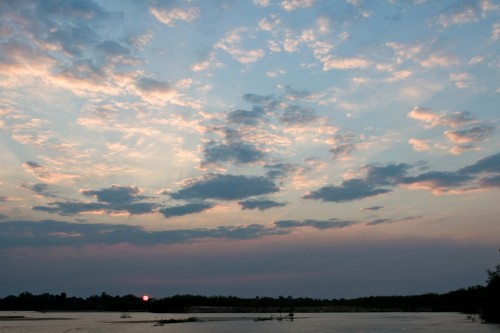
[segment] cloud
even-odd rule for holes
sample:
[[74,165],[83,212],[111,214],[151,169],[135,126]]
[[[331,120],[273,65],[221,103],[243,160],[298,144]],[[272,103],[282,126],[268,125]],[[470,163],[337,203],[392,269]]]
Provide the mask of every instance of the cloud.
[[361,179],[352,179],[348,180],[344,180],[339,187],[331,185],[322,187],[303,196],[304,199],[309,199],[320,200],[326,202],[345,202],[357,200],[389,192],[392,190],[385,188],[381,188],[375,185],[372,185]]
[[410,171],[415,170],[417,165],[412,165],[404,163],[396,164],[379,165],[373,164],[364,166],[365,177],[345,180],[338,186],[330,185],[322,187],[303,196],[302,199],[312,199],[327,202],[345,202],[362,199],[380,194],[391,192],[393,188],[401,186],[413,189],[422,189],[431,191],[433,194],[460,193],[471,190],[496,187],[498,178],[497,177],[500,172],[500,153],[485,157],[474,164],[462,168],[456,171],[429,171],[414,176],[408,175]]
[[408,172],[413,166],[405,163],[401,163],[399,164],[395,164],[379,165],[373,164],[365,166],[365,170],[367,171],[366,178],[366,182],[370,184],[379,185],[393,185],[397,184],[406,176]]
[[383,224],[395,223],[396,222],[408,221],[418,219],[422,217],[420,216],[409,216],[399,219],[391,219],[389,218],[377,219],[370,222],[366,223],[366,225],[371,226]]
[[494,23],[492,26],[492,33],[491,37],[493,41],[496,41],[500,40],[500,23]]
[[468,184],[474,177],[470,175],[455,172],[437,171],[433,171],[425,173],[412,177],[407,177],[401,180],[401,184],[409,185],[413,188],[425,189],[430,190],[437,194],[440,194],[448,191],[452,187],[460,187]]
[[370,222],[366,223],[366,225],[372,225],[370,226],[376,225],[390,223],[394,221],[392,219],[384,218],[382,219],[377,219]]
[[428,108],[420,107],[415,107],[408,113],[408,117],[419,121],[423,123],[425,127],[430,128],[437,126],[447,126],[455,128],[456,127],[473,122],[475,120],[471,117],[471,113],[466,111],[460,112],[436,112]]
[[244,199],[248,197],[278,192],[279,188],[269,179],[264,177],[258,176],[230,175],[219,174],[209,174],[199,179],[192,180],[182,189],[169,195],[174,199],[182,200],[203,199],[209,199],[232,200]]
[[483,124],[481,125],[460,130],[448,131],[444,132],[445,137],[451,142],[457,144],[465,144],[482,141],[491,135],[495,129],[495,127],[491,125]]
[[112,70],[112,66],[107,66],[107,64],[97,64],[95,60],[91,59],[77,59],[63,66],[52,78],[52,82],[59,87],[70,90],[75,94],[80,95],[90,93],[104,93],[112,95],[116,95],[120,93],[120,90],[115,79],[116,78]]
[[235,162],[241,164],[255,163],[261,160],[265,155],[264,153],[251,144],[239,141],[226,144],[210,141],[205,146],[203,152],[204,156],[204,160],[202,164],[209,164],[223,162]]
[[70,202],[51,202],[46,206],[34,206],[32,209],[35,211],[40,211],[50,213],[54,213],[65,216],[73,215],[82,213],[101,212],[105,213],[109,211],[110,205],[103,203],[92,203]]
[[92,197],[97,199],[97,201],[102,202],[113,204],[127,203],[143,199],[147,197],[139,195],[141,191],[138,187],[132,186],[112,185],[111,187],[99,190],[81,190],[82,194],[88,197]]
[[229,123],[245,125],[246,126],[255,126],[259,124],[262,120],[265,114],[262,108],[255,107],[251,110],[233,110],[227,114],[227,119]]
[[450,73],[449,78],[451,82],[454,82],[455,86],[460,89],[464,89],[469,88],[470,84],[472,80],[472,76],[468,73]]
[[284,10],[289,11],[294,11],[298,9],[308,8],[313,6],[315,1],[313,0],[285,0],[281,2],[281,6]]
[[207,210],[214,207],[216,205],[212,203],[190,203],[185,205],[168,207],[159,209],[159,212],[164,215],[164,217],[168,218],[178,216],[182,216],[190,214],[199,213]]
[[23,164],[23,166],[27,169],[35,170],[38,169],[43,168],[40,164],[34,161],[28,161]]
[[319,200],[327,202],[346,202],[365,198],[391,192],[393,187],[397,186],[405,177],[409,170],[414,166],[404,163],[394,164],[381,165],[371,164],[364,167],[366,174],[365,178],[361,179],[353,179],[345,180],[338,186],[330,185],[322,187],[318,190],[312,191],[303,196],[304,199],[310,199]]
[[[436,126],[445,126],[455,128],[462,126],[461,129],[453,130],[448,130],[443,133],[447,140],[455,145],[449,151],[453,154],[459,155],[465,151],[472,150],[476,150],[479,148],[472,143],[480,142],[488,138],[495,130],[495,126],[488,123],[480,123],[471,116],[470,112],[436,112],[427,108],[415,107],[408,113],[408,117],[419,121],[424,124],[424,128],[432,128]],[[410,139],[409,143],[412,144],[415,151],[429,150],[429,140]],[[467,128],[463,127],[465,124],[478,124]]]
[[151,78],[147,77],[141,77],[136,80],[135,85],[140,97],[144,100],[151,103],[166,102],[173,101],[178,95],[175,89],[169,83]]
[[457,59],[451,56],[439,53],[434,53],[430,55],[427,58],[420,61],[420,65],[425,68],[442,67],[448,67],[456,65],[459,63]]
[[247,102],[249,103],[263,106],[265,110],[271,110],[279,106],[280,102],[274,95],[261,95],[249,93],[242,95],[242,99]]
[[287,205],[287,203],[276,202],[276,201],[261,199],[263,200],[253,199],[255,200],[251,200],[241,201],[237,203],[241,206],[243,210],[252,210],[257,209],[261,211],[262,211],[273,208],[279,207],[283,207]]
[[280,179],[288,177],[291,174],[299,170],[299,168],[297,165],[289,163],[273,163],[275,164],[270,164],[263,166],[266,171],[266,176],[271,179]]
[[191,7],[186,9],[182,8],[163,8],[151,7],[149,10],[152,15],[160,22],[166,25],[171,27],[175,26],[175,21],[182,21],[190,23],[195,20],[200,16],[201,12],[198,7]]
[[58,183],[68,181],[72,181],[81,177],[77,175],[66,174],[60,173],[48,167],[41,165],[34,161],[29,161],[24,163],[23,164],[23,168],[34,176],[41,181],[48,183]]
[[308,124],[314,121],[318,118],[313,109],[299,106],[295,105],[289,105],[285,110],[283,114],[281,115],[280,120],[282,123],[288,126],[299,126]]
[[453,193],[460,193],[464,191],[478,189],[484,189],[497,186],[498,175],[500,174],[500,153],[499,153],[482,158],[475,163],[459,169],[456,171],[430,171],[416,176],[404,177],[399,180],[399,185],[408,186],[412,188],[431,190],[434,194]]
[[373,206],[364,208],[360,209],[363,211],[376,211],[380,210],[384,208],[384,206]]
[[58,246],[80,246],[93,244],[108,245],[125,243],[140,246],[150,246],[158,244],[172,244],[185,243],[208,238],[241,240],[246,239],[253,239],[271,235],[280,235],[289,234],[288,230],[269,228],[258,224],[231,226],[222,226],[211,229],[182,229],[163,231],[148,231],[139,226],[116,224],[105,224],[73,223],[48,220],[36,221],[38,222],[26,221],[2,222],[2,231],[0,235],[0,248],[24,247],[26,246],[35,247]]
[[495,175],[497,176],[485,177],[479,180],[479,185],[481,188],[500,187],[500,175]]
[[412,145],[413,150],[418,152],[425,151],[429,150],[430,148],[429,144],[429,140],[425,140],[413,138],[411,139],[409,139],[408,143]]
[[266,7],[270,5],[270,0],[253,0],[253,3],[257,5],[258,6],[262,7]]
[[242,44],[243,40],[242,34],[247,33],[249,30],[242,28],[237,28],[232,31],[228,32],[223,39],[222,39],[214,45],[214,49],[220,49],[232,56],[234,60],[238,61],[242,64],[248,64],[256,62],[263,58],[265,54],[262,49],[246,49],[242,48]]
[[452,7],[446,12],[438,16],[436,20],[436,23],[444,28],[447,28],[452,25],[459,25],[471,23],[478,21],[477,9],[470,4],[466,2],[460,2],[460,3]]
[[496,153],[498,154],[491,155],[483,158],[479,160],[475,163],[471,165],[462,168],[458,170],[459,173],[468,174],[493,173],[500,173],[500,153]]
[[368,60],[361,58],[339,58],[328,56],[320,60],[323,64],[323,71],[327,71],[335,69],[340,70],[344,70],[364,68],[368,67],[370,64]]
[[56,197],[51,191],[50,187],[46,184],[42,183],[32,184],[30,184],[25,183],[20,186],[23,188],[28,189],[34,192],[39,195],[46,197]]
[[88,202],[62,201],[50,202],[45,206],[36,206],[31,209],[37,211],[41,211],[63,215],[88,214],[118,214],[122,213],[132,215],[146,214],[153,213],[158,206],[158,204],[151,202],[139,202],[142,200],[150,198],[139,194],[142,192],[138,187],[132,186],[112,185],[111,187],[97,190],[84,189],[80,191],[84,196],[94,198],[98,201],[96,202]]
[[334,154],[334,159],[348,159],[352,152],[358,149],[359,145],[363,141],[363,136],[348,132],[343,133],[335,134],[329,141],[330,146],[329,151]]
[[[19,81],[19,76],[43,76],[48,83],[52,83],[66,89],[70,89],[77,93],[86,91],[93,92],[100,92],[116,90],[110,83],[109,79],[112,75],[112,66],[108,63],[89,65],[93,62],[88,59],[95,45],[101,43],[101,38],[92,26],[106,22],[113,22],[121,16],[108,11],[93,1],[64,1],[56,0],[31,3],[24,1],[16,1],[0,4],[1,19],[6,29],[1,30],[9,35],[0,44],[2,50],[0,58],[0,69],[3,75],[9,75],[14,84],[26,84],[26,80]],[[105,85],[104,76],[109,80]]]
[[326,229],[341,228],[352,226],[355,223],[351,221],[342,221],[336,218],[333,218],[328,220],[317,220],[313,219],[299,220],[282,220],[274,222],[274,225],[278,228],[282,228],[286,229],[293,228],[312,227],[313,228],[322,230]]
[[111,58],[125,56],[129,55],[130,53],[129,49],[119,44],[118,42],[110,40],[106,40],[106,41],[101,42],[96,45],[95,48],[104,55]]
[[49,213],[55,213],[64,216],[69,216],[79,214],[110,214],[110,215],[123,213],[129,215],[137,215],[153,213],[155,208],[159,205],[154,203],[142,202],[114,203],[110,203],[96,202],[92,203],[84,202],[62,202],[50,202],[45,206],[34,206],[32,209],[36,211],[41,211]]
[[280,20],[275,14],[272,14],[267,17],[261,19],[258,23],[258,25],[261,30],[267,31],[271,31],[282,22]]
[[55,63],[55,59],[45,54],[41,51],[29,45],[16,41],[0,43],[2,50],[0,57],[0,68],[2,75],[8,75],[13,77],[18,76],[37,76],[46,75],[49,73],[50,69]]

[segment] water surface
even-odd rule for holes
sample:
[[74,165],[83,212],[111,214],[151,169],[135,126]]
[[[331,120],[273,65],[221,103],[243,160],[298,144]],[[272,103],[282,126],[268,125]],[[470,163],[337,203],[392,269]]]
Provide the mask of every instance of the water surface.
[[[296,313],[294,321],[255,321],[254,318],[270,316],[267,314],[162,314],[146,313],[130,313],[131,318],[120,318],[121,313],[109,312],[55,312],[43,313],[42,312],[0,312],[0,316],[25,316],[23,320],[0,320],[0,333],[25,333],[29,332],[52,333],[66,333],[72,332],[85,333],[89,332],[96,333],[121,333],[138,332],[145,333],[154,332],[187,333],[203,332],[214,333],[304,333],[343,332],[341,333],[396,332],[414,333],[437,332],[474,333],[500,332],[500,325],[486,324],[481,324],[480,320],[473,322],[463,314],[457,313]],[[203,321],[195,322],[168,324],[161,326],[154,326],[155,321],[162,319],[181,318],[186,318],[195,316]]]

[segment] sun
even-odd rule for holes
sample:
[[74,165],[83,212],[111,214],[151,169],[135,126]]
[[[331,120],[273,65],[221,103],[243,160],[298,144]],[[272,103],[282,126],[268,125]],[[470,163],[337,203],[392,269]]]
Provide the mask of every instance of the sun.
[[149,296],[148,295],[144,295],[142,298],[143,301],[145,302],[149,300]]

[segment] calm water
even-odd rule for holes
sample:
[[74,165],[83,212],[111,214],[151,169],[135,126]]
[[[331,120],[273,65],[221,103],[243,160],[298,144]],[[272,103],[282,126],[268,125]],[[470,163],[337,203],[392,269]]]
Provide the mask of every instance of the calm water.
[[[0,312],[0,316],[21,316],[45,320],[34,320],[12,321],[0,320],[0,333],[11,333],[37,332],[46,333],[86,333],[117,332],[121,333],[136,332],[146,333],[151,332],[186,333],[202,332],[213,333],[309,333],[340,332],[344,333],[393,332],[418,333],[427,332],[446,332],[465,333],[500,332],[500,325],[481,324],[479,320],[475,323],[468,320],[464,314],[454,313],[323,313],[296,314],[296,318],[293,322],[287,321],[255,321],[251,318],[263,316],[262,314],[196,314],[203,322],[169,324],[162,326],[154,326],[153,320],[177,318],[186,318],[194,314],[169,314],[131,313],[131,319],[120,319],[120,313],[55,313],[19,312]],[[151,321],[144,323],[137,323],[133,321]],[[225,319],[220,321],[209,321],[214,319]]]

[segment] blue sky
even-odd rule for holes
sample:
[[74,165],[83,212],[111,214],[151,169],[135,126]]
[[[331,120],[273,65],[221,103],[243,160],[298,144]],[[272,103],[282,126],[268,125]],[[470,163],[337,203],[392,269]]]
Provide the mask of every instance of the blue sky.
[[0,296],[28,291],[87,295],[98,292],[149,294],[159,297],[179,293],[223,294],[240,296],[285,295],[329,298],[443,292],[485,282],[485,270],[498,263],[500,159],[498,127],[500,98],[500,2],[492,0],[464,1],[401,0],[373,1],[267,0],[229,1],[1,1],[0,6],[0,266],[10,268],[0,278]]

